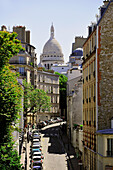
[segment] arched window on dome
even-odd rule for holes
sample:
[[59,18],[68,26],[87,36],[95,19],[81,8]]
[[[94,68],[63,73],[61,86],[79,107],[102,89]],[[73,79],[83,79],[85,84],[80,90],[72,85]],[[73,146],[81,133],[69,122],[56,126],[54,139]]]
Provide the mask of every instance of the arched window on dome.
[[45,57],[46,57],[46,56],[45,55]]
[[53,57],[52,54],[51,57]]
[[56,55],[53,56],[56,57]]
[[47,57],[49,57],[48,55]]

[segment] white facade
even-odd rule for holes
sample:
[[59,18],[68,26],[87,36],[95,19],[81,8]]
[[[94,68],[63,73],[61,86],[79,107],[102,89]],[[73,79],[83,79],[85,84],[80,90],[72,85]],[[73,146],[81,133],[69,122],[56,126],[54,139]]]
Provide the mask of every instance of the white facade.
[[52,64],[54,65],[50,68],[53,70],[55,71],[53,72],[59,72],[61,74],[67,75],[67,71],[68,71],[70,67],[69,68],[69,64]]
[[[38,118],[37,119],[37,121],[40,120],[46,120],[52,118],[50,117],[55,117],[60,116],[59,113],[59,76],[53,73],[48,70],[49,71],[43,71],[42,67],[41,69],[40,67],[37,71],[36,80],[36,88],[44,90],[50,98],[51,100],[51,108],[49,112],[47,111],[38,113],[37,117],[36,115],[34,116]],[[29,118],[29,122],[31,122],[30,119],[30,115]]]
[[74,67],[69,70],[68,70],[67,74],[68,80],[69,81],[76,78],[80,76],[82,76],[82,69],[80,67],[76,66],[77,67]]

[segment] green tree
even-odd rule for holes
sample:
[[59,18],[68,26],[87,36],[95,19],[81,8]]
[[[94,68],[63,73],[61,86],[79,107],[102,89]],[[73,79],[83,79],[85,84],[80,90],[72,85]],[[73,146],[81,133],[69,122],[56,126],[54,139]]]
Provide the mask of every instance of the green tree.
[[67,82],[68,78],[64,75],[57,72],[54,73],[58,75],[59,75],[59,79],[60,91],[60,102],[61,116],[64,116],[65,113],[65,118],[66,118],[67,104],[67,99],[66,101],[67,97]]
[[50,98],[44,90],[40,89],[34,89],[32,85],[31,84],[26,82],[26,80],[23,81],[24,89],[24,116],[26,117],[28,113],[33,113],[33,115],[36,113],[42,112],[49,111],[51,106],[50,102]]
[[17,80],[18,75],[10,70],[8,63],[10,58],[14,55],[16,55],[22,48],[19,41],[16,39],[17,35],[16,33],[11,33],[0,31],[0,169],[3,170],[9,169],[12,170],[19,170],[21,169],[20,158],[17,152],[14,148],[14,144],[15,144],[13,140],[12,133],[15,129],[13,125],[14,123],[15,125],[18,121],[19,115],[19,110],[20,112],[22,105],[21,107],[22,90]]
[[19,51],[23,49],[24,50],[21,45],[19,40],[17,38],[16,40],[17,34],[13,32],[14,33],[9,33],[5,31],[0,31],[0,69],[4,68],[3,67],[9,63],[9,59],[18,53]]

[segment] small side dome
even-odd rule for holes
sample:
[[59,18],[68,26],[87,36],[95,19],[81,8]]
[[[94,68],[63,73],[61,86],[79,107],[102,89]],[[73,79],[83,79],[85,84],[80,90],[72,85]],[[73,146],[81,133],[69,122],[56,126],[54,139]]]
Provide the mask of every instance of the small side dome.
[[83,49],[82,48],[78,48],[73,51],[72,55],[77,56],[83,56]]

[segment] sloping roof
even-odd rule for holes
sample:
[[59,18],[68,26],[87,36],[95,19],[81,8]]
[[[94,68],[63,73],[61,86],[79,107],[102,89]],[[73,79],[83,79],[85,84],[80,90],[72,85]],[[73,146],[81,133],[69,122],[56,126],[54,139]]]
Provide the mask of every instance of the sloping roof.
[[97,24],[98,26],[100,22],[106,12],[106,11],[108,8],[111,2],[113,2],[113,0],[110,0],[105,10],[99,20]]

